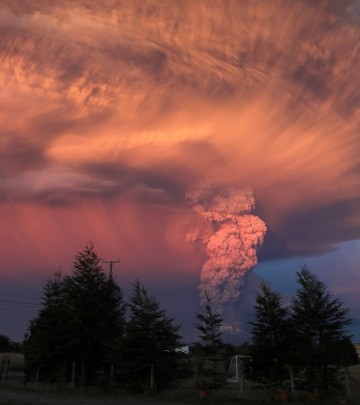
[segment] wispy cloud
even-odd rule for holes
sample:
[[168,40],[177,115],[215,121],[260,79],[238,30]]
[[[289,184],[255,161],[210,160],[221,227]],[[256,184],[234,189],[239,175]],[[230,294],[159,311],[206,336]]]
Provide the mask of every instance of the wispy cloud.
[[266,257],[323,252],[339,242],[360,237],[359,199],[360,173],[359,117],[360,112],[359,55],[359,2],[324,1],[316,4],[304,0],[295,2],[278,0],[274,2],[232,1],[106,1],[99,5],[95,2],[71,1],[66,2],[5,0],[1,2],[0,33],[0,96],[1,198],[3,202],[63,203],[67,202],[131,198],[143,209],[146,203],[161,206],[178,233],[182,226],[175,226],[177,215],[188,210],[184,196],[189,181],[212,176],[228,186],[250,185],[254,190],[259,212],[269,227],[269,237],[278,248],[268,252]]

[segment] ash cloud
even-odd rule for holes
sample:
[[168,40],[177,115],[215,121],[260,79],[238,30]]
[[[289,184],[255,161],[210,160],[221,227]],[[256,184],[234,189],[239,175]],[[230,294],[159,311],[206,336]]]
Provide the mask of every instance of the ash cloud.
[[[225,327],[233,331],[240,331],[238,308],[242,293],[245,274],[257,265],[257,249],[262,245],[266,231],[266,224],[258,217],[250,213],[255,208],[255,200],[252,190],[248,188],[221,190],[215,182],[207,181],[189,188],[186,195],[187,200],[196,212],[212,224],[213,231],[202,236],[202,240],[206,245],[206,250],[209,257],[202,267],[199,287],[202,301],[205,305],[207,295],[215,307],[223,317],[225,321]],[[187,239],[193,239],[193,233]]]

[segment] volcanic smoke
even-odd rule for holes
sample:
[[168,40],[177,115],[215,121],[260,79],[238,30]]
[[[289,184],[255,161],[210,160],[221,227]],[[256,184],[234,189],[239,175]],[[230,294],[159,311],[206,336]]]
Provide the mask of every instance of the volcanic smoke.
[[[240,327],[236,312],[240,300],[245,274],[257,265],[257,250],[262,244],[267,229],[265,223],[258,217],[249,213],[256,207],[253,192],[250,188],[231,188],[226,191],[221,190],[216,183],[208,181],[189,188],[186,195],[187,199],[197,213],[212,223],[212,232],[202,236],[202,240],[206,245],[209,258],[202,267],[199,287],[201,301],[204,305],[207,294],[216,310],[224,319],[224,327],[233,331],[240,331]],[[187,240],[199,239],[188,233]]]

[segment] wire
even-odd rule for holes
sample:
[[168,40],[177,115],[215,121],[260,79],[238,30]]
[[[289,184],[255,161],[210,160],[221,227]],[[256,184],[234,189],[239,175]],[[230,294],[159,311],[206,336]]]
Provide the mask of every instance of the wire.
[[10,289],[8,288],[4,288],[6,289],[1,288],[0,291],[0,293],[4,295],[9,295],[24,298],[37,299],[38,297],[31,296],[22,294],[19,294],[14,292]]
[[9,304],[19,304],[29,306],[41,307],[41,305],[37,303],[26,302],[22,301],[8,300],[4,299],[0,299],[0,303]]

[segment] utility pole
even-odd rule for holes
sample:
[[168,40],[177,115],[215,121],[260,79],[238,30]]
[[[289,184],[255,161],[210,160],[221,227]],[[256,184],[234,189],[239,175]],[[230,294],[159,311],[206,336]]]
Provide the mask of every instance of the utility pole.
[[120,263],[121,259],[119,258],[118,260],[114,260],[104,261],[103,259],[103,263],[109,263],[109,277],[112,278],[112,275],[113,263]]

